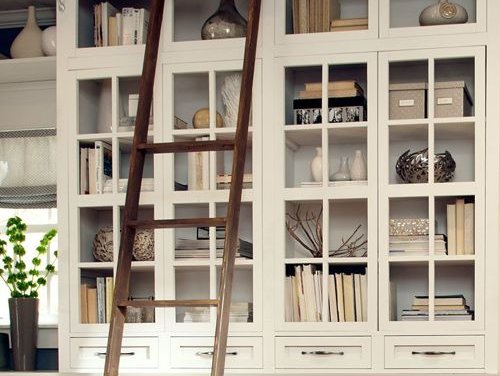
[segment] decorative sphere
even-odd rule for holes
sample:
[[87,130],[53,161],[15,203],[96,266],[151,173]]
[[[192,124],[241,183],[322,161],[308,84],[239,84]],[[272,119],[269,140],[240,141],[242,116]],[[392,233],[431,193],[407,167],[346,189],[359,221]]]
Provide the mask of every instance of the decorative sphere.
[[43,53],[47,56],[54,56],[56,55],[57,45],[57,30],[56,26],[52,26],[47,28],[42,31],[42,49]]
[[[195,128],[208,128],[209,126],[209,121],[210,117],[208,108],[202,108],[198,110],[197,110],[194,115],[192,121],[194,129]],[[223,119],[220,113],[218,112],[217,111],[216,118],[216,127],[219,128],[223,127]]]

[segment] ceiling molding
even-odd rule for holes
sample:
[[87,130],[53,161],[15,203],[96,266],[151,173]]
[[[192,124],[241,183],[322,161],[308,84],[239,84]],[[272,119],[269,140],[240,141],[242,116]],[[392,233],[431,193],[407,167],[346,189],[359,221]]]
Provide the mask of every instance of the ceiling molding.
[[[0,29],[17,28],[22,27],[26,24],[27,16],[27,9],[22,9],[18,10],[0,11]],[[50,26],[56,24],[56,9],[53,7],[44,7],[42,8],[36,8],[36,14],[37,22],[39,26]]]

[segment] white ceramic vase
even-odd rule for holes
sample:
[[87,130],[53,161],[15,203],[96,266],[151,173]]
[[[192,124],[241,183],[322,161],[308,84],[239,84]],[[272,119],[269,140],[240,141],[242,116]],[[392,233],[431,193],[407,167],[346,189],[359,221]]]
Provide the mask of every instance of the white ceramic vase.
[[55,56],[57,51],[57,31],[56,26],[51,26],[43,30],[42,35],[42,49],[43,53],[47,56]]
[[12,58],[27,58],[44,56],[42,49],[42,31],[38,26],[36,20],[35,6],[28,6],[28,16],[26,24],[22,31],[19,34],[11,45],[10,53]]
[[350,176],[351,180],[354,180],[358,181],[363,180],[367,180],[367,171],[366,162],[363,154],[361,150],[357,150],[356,149],[355,154],[350,170]]
[[440,25],[449,24],[466,23],[468,20],[468,16],[467,12],[464,7],[454,3],[450,3],[449,0],[439,0],[436,4],[426,7],[421,13],[419,19],[420,25],[423,26]]
[[348,163],[348,157],[341,157],[341,159],[338,171],[332,175],[331,179],[334,181],[347,181],[351,180],[351,178]]
[[322,148],[320,147],[316,147],[316,154],[314,158],[312,159],[311,164],[311,170],[313,181],[317,182],[321,182],[322,180]]

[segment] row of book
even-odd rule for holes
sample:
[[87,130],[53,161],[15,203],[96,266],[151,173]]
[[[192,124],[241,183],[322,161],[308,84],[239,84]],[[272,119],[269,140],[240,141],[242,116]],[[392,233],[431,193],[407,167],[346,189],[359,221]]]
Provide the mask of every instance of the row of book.
[[94,147],[90,147],[84,146],[80,147],[80,194],[97,194],[104,193],[107,181],[112,178],[112,150],[111,145],[103,141],[95,141]]
[[[462,295],[440,295],[434,297],[434,317],[436,321],[452,321],[457,320],[468,321],[474,319],[474,313],[466,303],[466,298]],[[428,296],[415,296],[413,299],[413,303],[411,309],[402,310],[401,321],[428,321],[429,317],[429,300]]]
[[[316,270],[314,265],[295,265],[294,270],[294,275],[285,276],[285,322],[319,322],[323,320],[322,314],[323,294],[323,278],[321,270]],[[327,290],[328,298],[328,321],[335,322],[358,322],[367,321],[367,277],[366,272],[336,272],[327,276],[328,286]]]
[[[177,238],[175,245],[175,259],[190,258],[209,258],[209,239],[195,239]],[[235,257],[253,259],[253,243],[238,238],[238,243]],[[220,258],[223,257],[224,239],[216,239],[216,256]]]
[[120,13],[110,2],[102,2],[94,5],[94,43],[96,47],[126,45],[135,45],[145,43],[149,19],[149,11],[143,8],[123,7]]
[[[390,255],[395,256],[401,255],[406,256],[414,256],[429,255],[429,235],[389,235],[389,251]],[[446,236],[442,234],[436,234],[434,237],[434,255],[446,255]]]
[[[82,283],[80,286],[80,319],[81,323],[109,323],[111,319],[112,306],[114,286],[114,277],[98,277],[88,283]],[[150,323],[154,322],[154,307],[127,307],[126,323]],[[152,296],[147,298],[130,298],[133,300],[151,300]]]
[[[229,316],[230,322],[253,322],[253,303],[249,302],[233,302],[230,306],[230,314]],[[182,317],[181,321],[185,323],[190,322],[210,322],[210,311],[209,307],[188,307]]]
[[447,227],[448,249],[448,255],[470,255],[474,254],[474,202],[467,202],[463,199],[456,199],[455,204],[447,204]]
[[341,9],[339,0],[293,0],[293,7],[292,11],[293,23],[293,29],[294,33],[302,33],[325,32],[329,31],[331,18],[336,19],[340,18]]

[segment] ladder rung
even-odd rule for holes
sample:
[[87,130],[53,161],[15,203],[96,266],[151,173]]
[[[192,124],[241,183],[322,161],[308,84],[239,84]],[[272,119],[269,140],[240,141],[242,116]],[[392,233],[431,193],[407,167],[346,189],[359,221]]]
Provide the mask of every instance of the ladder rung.
[[213,218],[191,218],[181,219],[159,220],[142,220],[130,221],[128,224],[129,227],[135,228],[148,229],[171,228],[189,228],[205,226],[208,227],[225,226],[226,222],[225,217],[215,217]]
[[149,143],[139,144],[137,147],[138,150],[153,153],[169,153],[192,152],[215,151],[220,151],[233,150],[235,144],[234,140],[209,140],[207,141],[185,141],[161,143]]
[[119,307],[183,307],[203,307],[218,306],[220,300],[214,299],[208,299],[204,300],[127,300],[123,301],[118,304]]

